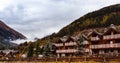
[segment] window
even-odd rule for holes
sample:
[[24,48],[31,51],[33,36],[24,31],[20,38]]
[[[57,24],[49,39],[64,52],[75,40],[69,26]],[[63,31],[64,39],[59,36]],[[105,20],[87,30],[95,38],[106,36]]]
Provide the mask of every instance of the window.
[[110,44],[113,44],[113,41],[110,41]]

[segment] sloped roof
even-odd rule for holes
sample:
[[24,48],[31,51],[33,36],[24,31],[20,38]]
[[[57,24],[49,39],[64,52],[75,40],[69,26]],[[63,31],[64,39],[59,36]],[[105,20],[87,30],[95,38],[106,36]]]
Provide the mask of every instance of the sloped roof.
[[69,42],[69,40],[76,41],[78,39],[75,37],[70,36],[66,36],[58,39],[57,43],[64,42]]
[[88,37],[83,34],[82,35],[85,40],[89,40]]
[[103,33],[100,33],[95,30],[93,30],[93,31],[89,33],[87,37],[91,36],[91,35],[95,34],[99,36],[103,35],[101,34]]
[[67,40],[64,42],[69,42],[70,40],[75,41],[75,39],[73,37],[69,36],[68,36]]
[[56,43],[62,43],[63,41],[63,39],[61,38],[59,38]]
[[116,29],[116,28],[112,23],[109,28],[102,34],[105,35],[112,31],[117,32],[115,33],[120,33],[120,31]]

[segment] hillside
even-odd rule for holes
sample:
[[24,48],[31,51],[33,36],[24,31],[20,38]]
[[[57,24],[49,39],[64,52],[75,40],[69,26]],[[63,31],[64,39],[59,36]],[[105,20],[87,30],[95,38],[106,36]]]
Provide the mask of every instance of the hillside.
[[102,29],[110,25],[110,24],[114,24],[115,25],[119,28],[120,28],[119,24],[120,26],[120,4],[115,4],[117,5],[113,5],[106,7],[103,8],[89,13],[85,15],[74,21],[70,24],[61,29],[58,33],[54,33],[43,38],[36,41],[35,43],[37,43],[37,42],[41,45],[46,43],[48,39],[51,39],[53,43],[54,42],[58,39],[56,38],[62,37],[67,35],[71,35],[71,36],[79,34],[77,33],[82,33],[80,32],[90,29],[94,29],[95,28],[99,30],[100,29]]
[[61,37],[65,35],[72,35],[76,32],[81,31],[85,29],[96,28],[102,27],[106,27],[110,25],[110,24],[119,25],[120,25],[120,4],[116,4],[118,5],[114,5],[106,7],[101,9],[87,14],[74,21],[73,22],[62,29],[57,33],[58,34],[56,35]]
[[16,44],[9,42],[12,40],[23,39],[27,38],[25,36],[18,32],[14,30],[1,21],[0,22],[0,49],[8,47],[8,48],[15,45]]

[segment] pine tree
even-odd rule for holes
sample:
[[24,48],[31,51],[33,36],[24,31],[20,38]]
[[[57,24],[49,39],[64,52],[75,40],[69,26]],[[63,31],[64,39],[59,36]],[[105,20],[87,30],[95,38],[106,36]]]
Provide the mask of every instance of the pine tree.
[[78,52],[77,52],[79,56],[80,56],[84,55],[84,51],[85,45],[83,42],[85,40],[82,35],[80,35],[78,41],[77,42],[77,46]]
[[55,47],[52,46],[54,45],[50,42],[48,42],[43,48],[43,54],[42,52],[43,56],[48,57],[53,56],[54,55]]
[[31,45],[28,47],[28,50],[27,57],[33,57],[33,51],[34,53],[33,48],[33,44],[29,44]]
[[35,48],[34,52],[35,56],[38,56],[40,54],[41,50],[41,48],[39,46],[39,42],[37,42],[36,44],[35,42],[35,46],[34,50]]
[[49,41],[45,46],[44,44],[43,52],[43,56],[49,56],[51,54],[50,49],[51,49],[50,45],[51,47],[51,43]]

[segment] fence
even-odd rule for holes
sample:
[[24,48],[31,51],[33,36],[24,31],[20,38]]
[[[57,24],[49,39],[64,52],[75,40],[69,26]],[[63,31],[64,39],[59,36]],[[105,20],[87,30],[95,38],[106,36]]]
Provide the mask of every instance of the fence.
[[120,57],[106,57],[108,58],[104,57],[66,57],[62,58],[28,58],[20,59],[14,58],[13,60],[13,58],[6,60],[0,60],[0,61],[4,62],[5,61],[11,62],[9,61],[25,61],[30,62],[34,61],[39,62],[64,62],[62,61],[69,62],[78,62],[91,61],[99,62],[108,61],[116,61],[120,62]]

